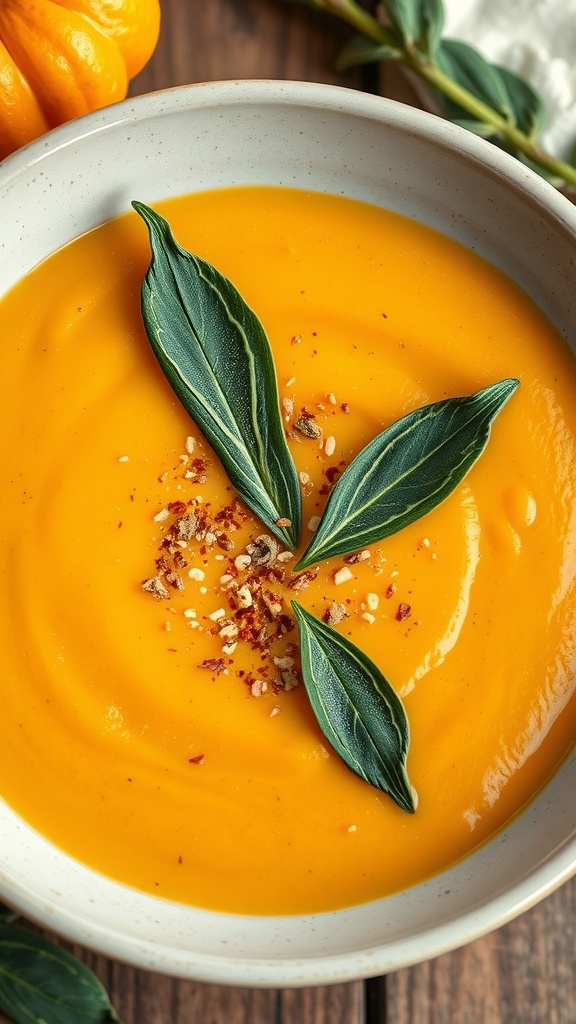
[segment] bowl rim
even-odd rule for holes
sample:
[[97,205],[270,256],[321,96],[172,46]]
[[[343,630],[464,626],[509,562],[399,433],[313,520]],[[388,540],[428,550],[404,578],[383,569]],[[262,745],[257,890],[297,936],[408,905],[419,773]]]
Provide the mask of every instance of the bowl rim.
[[[35,907],[33,896],[23,888],[15,893],[0,871],[0,895],[38,923],[105,955],[144,968],[198,981],[260,987],[328,984],[386,973],[450,951],[501,926],[547,896],[576,873],[576,838],[568,840],[526,877],[519,879],[516,885],[449,922],[428,929],[414,937],[364,950],[361,954],[317,956],[305,962],[299,957],[257,962],[235,958],[233,965],[212,955],[192,960],[186,950],[170,949],[163,960],[156,946],[142,938],[131,941],[104,926],[77,920],[56,905]],[[59,127],[17,151],[0,164],[0,203],[4,188],[18,176],[88,136],[175,111],[240,104],[283,105],[332,110],[380,122],[413,134],[480,167],[483,173],[508,183],[529,203],[533,203],[576,236],[576,208],[543,179],[504,151],[431,113],[386,98],[335,85],[255,79],[201,83],[179,86],[130,98]],[[342,919],[341,910],[325,914],[304,916],[299,920]],[[167,902],[150,896],[157,907]]]

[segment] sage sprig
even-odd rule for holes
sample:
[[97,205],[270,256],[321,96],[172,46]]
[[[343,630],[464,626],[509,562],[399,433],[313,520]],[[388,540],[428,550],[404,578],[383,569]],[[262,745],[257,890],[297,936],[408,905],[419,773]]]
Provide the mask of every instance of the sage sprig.
[[83,963],[54,943],[22,927],[8,923],[0,923],[0,1008],[16,1024],[121,1024],[101,983]]
[[329,497],[324,513],[308,547],[295,567],[296,573],[318,561],[367,547],[403,529],[432,510],[452,492],[482,453],[488,441],[492,422],[519,384],[518,380],[510,378],[489,386],[468,397],[448,399],[415,410],[387,428],[365,447],[346,468]]
[[[271,351],[262,325],[231,283],[209,264],[179,247],[166,221],[142,203],[133,204],[149,227],[153,259],[142,287],[142,312],[149,340],[171,385],[218,454],[232,482],[248,505],[273,531],[293,547],[298,544],[301,518],[299,482],[280,418],[278,391]],[[409,413],[370,442],[348,466],[333,489],[312,540],[295,568],[296,572],[316,562],[353,551],[379,541],[421,518],[451,493],[485,449],[493,420],[519,384],[509,377],[470,396],[441,401]],[[401,702],[379,668],[357,646],[293,601],[301,644],[302,676],[317,720],[328,741],[351,769],[368,782],[389,794],[402,809],[414,812],[414,795],[406,771],[410,728]]]
[[132,203],[149,229],[152,259],[142,287],[141,302],[144,325],[153,350],[176,395],[202,431],[225,468],[228,477],[246,504],[287,547],[297,546],[301,524],[301,496],[298,478],[287,444],[281,416],[276,376],[271,351],[263,326],[231,282],[208,263],[179,247],[165,218],[140,202]]
[[411,813],[415,811],[415,794],[407,776],[406,765],[409,743],[409,725],[403,705],[391,685],[373,662],[357,647],[337,631],[317,618],[293,600],[292,605],[299,629],[302,675],[311,704],[321,729],[328,741],[352,771],[369,783],[390,795],[400,808]]
[[557,187],[576,188],[576,166],[545,151],[538,140],[545,114],[543,101],[534,88],[524,79],[510,70],[489,62],[474,48],[459,41],[442,38],[444,8],[442,0],[384,0],[379,4],[380,18],[373,15],[356,0],[291,0],[335,16],[351,25],[359,34],[352,37],[339,56],[336,67],[342,70],[358,65],[392,59],[415,75],[428,86],[448,118],[505,149]]

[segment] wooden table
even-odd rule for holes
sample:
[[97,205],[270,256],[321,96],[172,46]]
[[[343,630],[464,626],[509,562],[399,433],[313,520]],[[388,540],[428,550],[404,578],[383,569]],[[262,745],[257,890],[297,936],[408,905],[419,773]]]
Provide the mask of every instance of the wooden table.
[[[123,1024],[576,1024],[576,878],[532,910],[496,932],[456,952],[382,978],[323,988],[299,990],[264,990],[230,989],[175,980],[135,969],[75,947],[74,952],[91,966],[108,990]],[[149,65],[132,84],[132,94],[198,81],[240,78],[276,78],[320,81],[378,92],[410,102],[417,101],[411,89],[390,69],[371,68],[340,75],[333,70],[334,57],[349,31],[325,16],[275,0],[162,0],[163,24],[159,45]],[[0,1013],[0,1024],[8,1020]]]

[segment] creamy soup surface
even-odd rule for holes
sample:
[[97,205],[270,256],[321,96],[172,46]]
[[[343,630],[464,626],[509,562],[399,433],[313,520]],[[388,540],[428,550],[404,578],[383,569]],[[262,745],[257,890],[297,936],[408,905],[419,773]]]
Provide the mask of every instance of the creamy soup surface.
[[[140,286],[150,257],[147,230],[135,212],[95,230],[50,257],[0,301],[0,334],[4,340],[0,620],[3,661],[3,711],[0,717],[0,773],[3,796],[27,821],[74,857],[113,878],[166,898],[223,911],[265,914],[315,912],[359,903],[409,887],[454,862],[494,833],[534,796],[570,748],[575,727],[576,599],[576,360],[547,320],[517,287],[471,252],[406,218],[343,198],[262,186],[192,195],[157,204],[181,245],[209,261],[232,280],[262,320],[273,348],[285,426],[300,478],[304,504],[302,549],[344,467],[365,444],[402,415],[434,400],[465,395],[505,377],[518,377],[520,386],[494,423],[488,447],[462,484],[444,503],[419,522],[352,559],[334,558],[295,584],[291,569],[296,559],[281,546],[272,561],[255,568],[249,548],[266,530],[238,500],[215,456],[171,391],[150,349],[140,317]],[[413,816],[354,775],[330,749],[313,716],[300,674],[291,598],[322,617],[339,608],[336,625],[375,661],[403,700],[412,733],[407,769],[419,799]],[[307,437],[295,425],[302,415],[319,427],[320,437]]]

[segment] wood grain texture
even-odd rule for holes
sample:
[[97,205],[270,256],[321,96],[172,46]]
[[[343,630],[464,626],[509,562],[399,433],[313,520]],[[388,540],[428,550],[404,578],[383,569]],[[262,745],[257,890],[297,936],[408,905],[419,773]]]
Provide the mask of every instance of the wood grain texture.
[[[69,947],[96,972],[108,991],[123,1024],[576,1024],[576,878],[523,916],[494,933],[448,955],[383,978],[349,984],[299,990],[255,990],[194,984],[135,969],[77,947]],[[419,102],[414,89],[394,66],[350,72],[343,77],[334,71],[335,57],[349,30],[324,16],[274,0],[162,0],[163,22],[158,48],[150,63],[132,84],[131,95],[191,82],[241,78],[278,78],[320,81],[376,91],[408,103]],[[8,1019],[0,1013],[0,1024],[8,1024]]]

